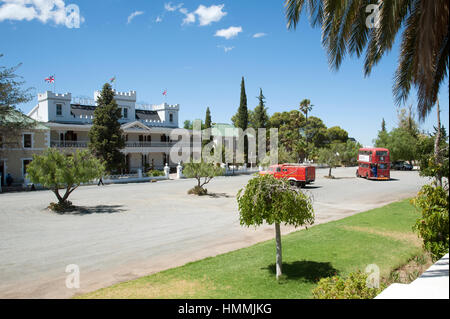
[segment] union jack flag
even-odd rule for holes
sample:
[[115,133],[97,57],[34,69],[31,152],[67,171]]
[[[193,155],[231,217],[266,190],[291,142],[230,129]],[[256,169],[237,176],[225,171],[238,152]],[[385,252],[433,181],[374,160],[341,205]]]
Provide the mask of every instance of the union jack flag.
[[49,83],[53,83],[55,80],[55,79],[54,75],[50,76],[49,77],[44,80]]

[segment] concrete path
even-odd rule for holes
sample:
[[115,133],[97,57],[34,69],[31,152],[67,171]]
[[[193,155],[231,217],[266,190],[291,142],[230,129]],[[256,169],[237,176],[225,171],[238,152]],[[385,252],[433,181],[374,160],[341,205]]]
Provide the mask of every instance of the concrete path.
[[[83,207],[83,211],[75,214],[59,215],[44,209],[55,198],[53,192],[45,191],[0,194],[0,298],[66,298],[113,284],[184,264],[189,262],[251,245],[274,237],[273,227],[245,228],[240,226],[236,200],[236,192],[245,185],[251,176],[217,177],[207,187],[212,196],[199,197],[187,195],[187,190],[195,185],[194,180],[172,180],[153,183],[80,187],[69,198],[75,205]],[[305,190],[313,197],[317,224],[338,219],[408,197],[412,197],[427,180],[419,177],[417,172],[392,172],[393,181],[383,182],[371,181],[354,178],[355,168],[340,168],[332,171],[340,179],[330,180],[322,177],[328,173],[328,169],[318,170],[316,183]],[[65,284],[66,276],[65,269],[68,264],[76,264],[80,267],[81,285],[80,289],[68,289]],[[282,230],[284,234],[296,229],[285,226]]]
[[391,285],[374,299],[449,299],[449,254],[447,254],[439,260],[418,278],[410,284],[402,284],[396,283]]

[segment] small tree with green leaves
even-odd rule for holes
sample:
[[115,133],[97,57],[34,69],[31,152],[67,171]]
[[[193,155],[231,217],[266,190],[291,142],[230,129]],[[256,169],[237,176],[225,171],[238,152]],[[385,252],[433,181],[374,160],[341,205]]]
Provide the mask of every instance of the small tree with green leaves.
[[332,172],[332,168],[335,168],[340,162],[342,154],[344,151],[343,146],[339,144],[333,144],[328,148],[323,148],[319,150],[318,155],[318,162],[321,163],[328,165],[329,169],[329,172],[328,177],[331,178],[333,177],[331,173]]
[[210,182],[214,177],[224,175],[224,169],[215,165],[212,163],[207,163],[203,161],[199,163],[188,163],[184,166],[183,171],[183,175],[188,178],[195,178],[197,181],[197,185],[193,188],[188,191],[189,194],[203,195],[207,195],[207,190],[203,187]]
[[416,197],[412,201],[413,205],[421,212],[421,216],[416,222],[413,228],[423,240],[423,248],[431,253],[433,260],[437,260],[449,252],[449,198],[448,187],[435,187],[431,185],[424,185],[421,189]]
[[[83,183],[87,183],[101,176],[104,171],[104,167],[99,160],[92,156],[88,150],[78,150],[73,154],[64,154],[52,148],[48,148],[42,155],[34,155],[33,160],[27,167],[27,173],[28,177],[32,183],[41,185],[48,188],[54,192],[58,200],[58,204],[53,204],[49,205],[56,210],[63,210],[72,206],[68,199],[69,195]],[[59,194],[61,189],[65,189],[64,195]]]
[[314,213],[311,198],[296,187],[291,186],[286,179],[276,179],[270,175],[263,175],[251,179],[245,187],[238,191],[237,198],[240,215],[240,225],[249,227],[250,225],[261,226],[264,222],[270,225],[275,225],[276,253],[276,278],[279,279],[282,274],[282,249],[280,224],[291,225],[297,227],[305,225],[312,225],[314,222]]

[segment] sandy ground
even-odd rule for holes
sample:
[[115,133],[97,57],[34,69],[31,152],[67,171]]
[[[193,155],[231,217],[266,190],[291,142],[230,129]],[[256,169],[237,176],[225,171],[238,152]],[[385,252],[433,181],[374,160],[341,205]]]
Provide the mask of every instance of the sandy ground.
[[[274,237],[273,226],[262,226],[257,229],[240,227],[235,195],[252,176],[217,177],[206,187],[214,196],[199,197],[187,195],[186,191],[194,185],[194,180],[172,180],[153,183],[81,187],[73,193],[70,199],[75,205],[84,207],[83,212],[63,215],[56,214],[45,209],[49,202],[56,201],[52,192],[44,191],[0,194],[0,298],[66,298],[183,264],[192,261],[248,246]],[[417,172],[391,172],[393,180],[381,182],[354,178],[355,168],[339,168],[332,172],[339,179],[331,180],[323,178],[327,170],[317,170],[317,181],[305,190],[314,198],[316,224],[338,219],[408,197],[412,197],[427,180],[419,177]],[[66,267],[70,264],[77,264],[80,270],[80,289],[66,289]],[[291,227],[283,227],[283,234],[296,230]]]

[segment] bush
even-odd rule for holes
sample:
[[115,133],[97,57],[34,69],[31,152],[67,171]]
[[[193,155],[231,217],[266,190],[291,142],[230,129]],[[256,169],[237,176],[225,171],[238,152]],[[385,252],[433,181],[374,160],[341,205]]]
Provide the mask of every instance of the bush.
[[66,202],[56,203],[52,202],[47,208],[51,210],[60,213],[64,212],[69,211],[75,208],[70,201],[64,201]]
[[147,173],[147,175],[148,177],[152,177],[165,176],[165,175],[164,171],[156,170],[149,170]]
[[319,282],[317,287],[313,289],[312,294],[315,299],[372,299],[378,295],[385,288],[383,284],[380,283],[380,288],[369,288],[366,283],[368,275],[359,271],[358,272],[350,273],[346,279],[340,276],[335,276],[326,278],[322,278]]
[[196,195],[200,196],[207,195],[207,189],[204,188],[199,186],[195,186],[195,187],[189,190],[188,193],[190,195]]
[[424,185],[416,197],[412,200],[412,204],[420,211],[422,216],[417,220],[413,228],[423,240],[424,249],[430,252],[434,261],[439,259],[449,251],[449,195],[448,190],[441,187],[434,187],[431,185]]

